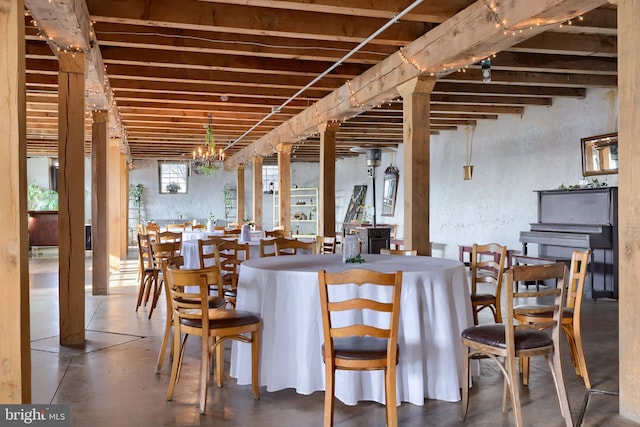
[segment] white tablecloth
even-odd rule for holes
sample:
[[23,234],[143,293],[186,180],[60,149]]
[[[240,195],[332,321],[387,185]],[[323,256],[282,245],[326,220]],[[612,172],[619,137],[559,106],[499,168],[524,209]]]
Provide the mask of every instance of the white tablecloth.
[[[194,231],[182,231],[183,241],[203,239],[210,235],[217,236],[223,236],[225,231],[221,230],[208,231],[204,230],[198,230]],[[263,231],[251,231],[251,239],[255,240],[259,239],[263,237]]]
[[[425,398],[459,402],[462,369],[460,335],[462,330],[473,324],[467,280],[463,263],[443,258],[363,255],[367,262],[362,264],[346,264],[341,262],[341,255],[301,255],[292,257],[275,257],[251,259],[241,265],[236,309],[259,313],[264,323],[261,344],[260,385],[266,385],[268,392],[294,387],[298,393],[308,394],[325,389],[324,366],[321,355],[321,346],[323,339],[319,300],[317,271],[323,269],[332,272],[356,268],[364,268],[384,272],[403,271],[403,281],[399,335],[400,357],[397,373],[397,401],[423,405]],[[350,372],[338,370],[336,374],[336,397],[350,406],[361,400],[384,402],[384,380],[382,371]],[[241,384],[251,384],[250,346],[233,342],[230,374]]]

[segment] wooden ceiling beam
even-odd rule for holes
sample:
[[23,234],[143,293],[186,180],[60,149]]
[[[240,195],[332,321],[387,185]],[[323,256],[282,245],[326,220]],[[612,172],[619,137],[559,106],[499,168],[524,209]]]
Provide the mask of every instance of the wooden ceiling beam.
[[[406,8],[412,2],[405,0],[401,1],[395,0],[324,0],[320,3],[316,0],[280,0],[276,2],[269,0],[201,0],[212,2],[273,8],[277,8],[352,16],[390,19]],[[403,17],[402,20],[425,22],[441,23],[469,5],[468,0],[450,0],[445,2],[425,2],[419,5]]]
[[[139,48],[169,51],[180,51],[222,55],[235,55],[282,59],[293,59],[311,61],[335,62],[355,47],[355,43],[315,40],[295,39],[278,37],[256,36],[216,32],[140,26],[108,23],[96,23],[95,32],[100,41],[100,46]],[[396,46],[370,45],[346,59],[346,63],[375,64],[397,50]]]
[[[33,18],[38,24],[38,28],[48,36],[48,43],[54,55],[57,55],[58,49],[77,50],[83,51],[85,55],[85,93],[85,104],[97,109],[110,110],[109,119],[112,136],[121,136],[120,118],[117,109],[112,109],[113,102],[108,80],[106,76],[100,50],[96,48],[87,6],[83,1],[45,0],[25,0],[25,6]],[[26,46],[33,43],[27,41]]]
[[[256,153],[265,153],[273,151],[267,141],[287,142],[314,131],[321,121],[344,119],[358,113],[364,105],[376,104],[397,96],[397,86],[421,74],[441,72],[445,69],[463,68],[495,53],[521,43],[544,30],[535,26],[513,36],[505,36],[501,28],[490,18],[495,14],[514,28],[531,26],[539,18],[552,19],[574,14],[582,14],[605,3],[605,0],[557,0],[549,2],[520,2],[498,3],[492,10],[486,2],[476,2],[405,47],[402,52],[391,56],[339,88],[253,144],[227,160],[225,166],[232,168],[241,163],[249,162]],[[458,102],[475,102],[465,96],[456,96]],[[525,102],[524,97],[509,97],[510,101]],[[544,102],[545,98],[528,98],[529,101]],[[451,102],[455,100],[450,96],[441,100]],[[493,99],[501,104],[510,105],[503,100]]]
[[[503,51],[491,58],[491,65],[492,71],[499,70],[506,70],[527,71],[534,68],[538,72],[553,72],[560,73],[564,72],[578,74],[600,74],[617,75],[617,58],[613,57],[582,56],[515,52],[511,51]],[[481,68],[478,63],[477,68]]]
[[[529,71],[514,71],[492,70],[491,75],[491,79],[493,83],[523,85],[567,87],[576,87],[580,88],[589,87],[617,87],[617,76],[597,74],[552,73]],[[438,82],[445,81],[450,81],[474,83],[482,81],[481,71],[474,69],[467,69],[464,73],[460,72],[452,73],[439,78]]]
[[617,57],[617,37],[597,34],[584,34],[564,33],[551,31],[547,31],[515,45],[506,50],[514,52],[558,54],[569,55],[597,56],[606,57]]
[[[330,15],[314,12],[211,3],[194,0],[181,0],[179,7],[172,0],[158,0],[151,2],[144,0],[114,0],[107,2],[100,0],[88,0],[87,4],[93,20],[97,22],[107,22],[224,32],[262,36],[274,36],[358,43],[383,26],[386,20],[382,19],[337,15]],[[374,43],[399,46],[410,42],[431,29],[431,24],[422,22],[401,21],[384,32]]]

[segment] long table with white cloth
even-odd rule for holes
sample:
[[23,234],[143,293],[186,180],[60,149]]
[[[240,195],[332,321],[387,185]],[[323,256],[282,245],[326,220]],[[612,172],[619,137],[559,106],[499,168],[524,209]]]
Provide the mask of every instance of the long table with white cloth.
[[[454,260],[419,256],[362,255],[366,262],[359,264],[342,263],[341,255],[301,255],[252,259],[243,263],[241,267],[238,288],[237,309],[255,312],[263,318],[260,363],[260,385],[271,391],[293,388],[300,394],[308,394],[325,389],[324,366],[321,353],[323,338],[317,271],[323,269],[331,273],[356,268],[363,268],[383,272],[403,271],[399,336],[400,357],[397,372],[397,401],[423,405],[425,398],[459,402],[462,370],[460,332],[473,324],[467,277],[463,263]],[[383,371],[354,372],[338,370],[336,374],[336,397],[346,404],[353,405],[362,400],[385,402]],[[233,342],[231,359],[231,376],[237,378],[238,384],[251,384],[250,346]]]

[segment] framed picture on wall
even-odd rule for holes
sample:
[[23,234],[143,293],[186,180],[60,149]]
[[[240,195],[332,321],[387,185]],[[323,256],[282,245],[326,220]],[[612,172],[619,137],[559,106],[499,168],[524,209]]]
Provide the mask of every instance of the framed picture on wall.
[[354,188],[353,194],[349,203],[344,219],[344,223],[348,223],[353,221],[357,221],[361,218],[363,211],[363,206],[367,190],[367,185],[355,185]]

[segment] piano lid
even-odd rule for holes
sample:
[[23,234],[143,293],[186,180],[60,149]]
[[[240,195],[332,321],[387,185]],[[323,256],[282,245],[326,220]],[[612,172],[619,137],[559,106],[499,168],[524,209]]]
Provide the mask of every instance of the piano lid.
[[585,233],[598,233],[596,234],[610,233],[611,225],[609,224],[577,224],[555,223],[530,223],[531,231],[541,231],[562,232]]

